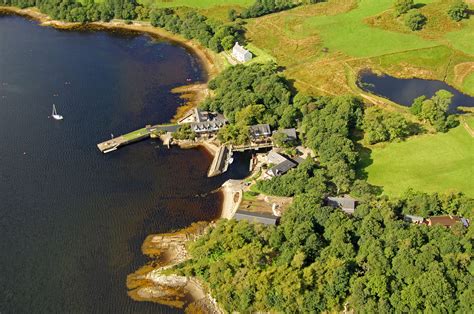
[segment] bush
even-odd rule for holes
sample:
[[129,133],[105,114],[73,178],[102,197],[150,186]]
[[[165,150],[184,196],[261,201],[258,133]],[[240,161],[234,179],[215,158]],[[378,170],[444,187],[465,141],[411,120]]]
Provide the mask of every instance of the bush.
[[376,107],[370,107],[365,112],[364,116],[363,127],[365,134],[365,139],[369,144],[373,144],[386,141],[392,141],[398,139],[402,139],[410,135],[409,125],[403,116],[399,114],[386,112]]
[[196,135],[194,131],[192,130],[190,125],[183,125],[179,127],[177,131],[172,134],[173,138],[177,139],[178,140],[191,140],[195,139]]
[[411,29],[412,31],[421,30],[424,26],[426,24],[427,20],[426,16],[416,11],[411,11],[413,12],[408,13],[405,18],[405,25]]
[[464,1],[460,0],[456,2],[449,8],[448,13],[448,14],[452,20],[456,21],[460,21],[469,17],[468,10],[468,6]]
[[412,0],[396,0],[394,4],[395,14],[397,17],[401,15],[406,13],[414,7],[414,1]]

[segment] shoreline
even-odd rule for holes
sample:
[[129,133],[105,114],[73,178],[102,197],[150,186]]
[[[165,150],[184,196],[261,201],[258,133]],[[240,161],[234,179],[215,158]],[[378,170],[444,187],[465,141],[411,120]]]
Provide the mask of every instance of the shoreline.
[[[152,234],[147,236],[142,245],[142,253],[152,260],[127,276],[126,284],[129,297],[136,301],[143,301],[154,302],[178,308],[188,307],[192,310],[198,310],[215,313],[222,313],[217,303],[209,293],[204,285],[196,277],[187,277],[169,273],[169,270],[189,259],[189,254],[185,246],[186,242],[194,240],[203,234],[210,222],[196,222],[186,228],[173,232],[162,234]],[[52,19],[35,8],[22,9],[15,7],[0,6],[0,14],[10,14],[17,15],[37,21],[39,25],[64,30],[78,31],[83,30],[120,30],[131,31],[147,35],[159,40],[166,40],[183,47],[195,55],[202,66],[205,73],[205,82],[184,85],[173,89],[172,93],[181,94],[181,98],[187,103],[179,107],[173,120],[178,118],[189,109],[193,108],[201,101],[210,94],[207,82],[218,74],[220,70],[216,63],[216,56],[206,48],[191,40],[187,40],[180,36],[159,28],[152,27],[148,22],[135,21],[131,24],[127,24],[123,21],[115,20],[108,22],[96,22],[84,24],[59,21]],[[227,214],[234,208],[234,192],[224,185],[218,190],[223,196],[220,214],[214,219],[229,218]],[[181,149],[201,147],[207,151],[211,156],[215,155],[217,148],[213,143],[206,141],[191,143],[177,143]]]
[[[149,22],[139,21],[134,21],[130,24],[126,24],[125,21],[112,19],[109,23],[100,21],[82,24],[75,22],[66,22],[53,19],[47,15],[40,12],[37,8],[33,7],[23,9],[11,6],[0,6],[0,13],[7,13],[14,14],[29,18],[38,21],[40,26],[48,26],[65,30],[78,30],[88,28],[98,30],[110,30],[119,29],[137,32],[149,35],[154,38],[159,39],[163,39],[182,46],[193,52],[197,56],[206,73],[207,81],[216,76],[220,71],[216,64],[216,58],[209,50],[193,40],[188,40],[180,35],[171,33],[163,29],[154,27]],[[187,90],[182,91],[186,92]]]
[[11,14],[20,16],[34,20],[38,22],[40,26],[51,27],[63,30],[79,31],[85,29],[102,31],[111,31],[116,30],[129,31],[147,35],[154,39],[168,41],[172,43],[183,47],[195,56],[202,67],[205,75],[204,82],[196,82],[192,84],[184,85],[172,89],[171,93],[180,94],[180,98],[186,103],[178,107],[174,116],[171,121],[177,120],[187,111],[195,107],[210,94],[208,87],[208,82],[220,73],[222,65],[218,67],[217,55],[195,41],[186,39],[178,34],[174,34],[161,28],[153,27],[150,22],[140,21],[133,21],[129,24],[122,20],[118,20],[114,19],[109,22],[104,22],[100,21],[82,24],[75,22],[67,22],[56,20],[41,12],[35,7],[23,9],[16,7],[4,6],[0,6],[0,14]]

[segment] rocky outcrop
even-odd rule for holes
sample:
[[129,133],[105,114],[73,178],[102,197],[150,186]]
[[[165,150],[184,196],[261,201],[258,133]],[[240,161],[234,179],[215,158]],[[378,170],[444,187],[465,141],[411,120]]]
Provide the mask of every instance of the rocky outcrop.
[[200,235],[204,233],[209,223],[196,223],[187,228],[174,233],[151,235],[147,237],[142,246],[142,250],[144,254],[152,258],[151,262],[139,269],[134,273],[128,276],[127,281],[128,292],[129,296],[138,301],[147,301],[159,303],[178,308],[185,308],[187,313],[221,313],[217,304],[207,292],[198,280],[170,273],[170,269],[179,264],[187,260],[189,257],[185,246],[186,242],[196,239]]

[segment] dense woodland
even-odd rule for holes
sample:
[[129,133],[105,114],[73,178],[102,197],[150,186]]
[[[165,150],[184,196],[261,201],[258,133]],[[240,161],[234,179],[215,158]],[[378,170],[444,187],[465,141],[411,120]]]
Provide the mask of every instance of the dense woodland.
[[82,22],[80,23],[92,22],[101,20],[108,21],[114,18],[130,20],[138,18],[147,18],[147,9],[140,5],[134,0],[105,0],[100,3],[96,3],[92,0],[86,0],[82,2],[74,0],[0,0],[0,4],[10,6],[17,6],[21,8],[36,6],[42,12],[48,15],[54,19],[70,22]]
[[472,201],[460,195],[442,196],[411,193],[405,198],[396,202],[366,194],[354,217],[349,216],[339,210],[324,206],[321,194],[309,190],[297,195],[291,209],[286,212],[277,227],[231,221],[219,221],[213,230],[189,246],[193,259],[181,266],[179,272],[201,278],[208,283],[213,295],[228,312],[239,311],[244,313],[260,311],[315,313],[331,310],[340,311],[346,305],[357,312],[368,313],[412,312],[449,312],[470,313],[474,311],[474,282],[472,257],[473,229],[457,225],[450,229],[438,226],[415,225],[404,222],[400,213],[415,209],[425,213],[427,208],[432,208],[432,212],[459,214],[472,217]]
[[208,20],[206,17],[194,11],[190,11],[185,14],[179,15],[172,9],[167,8],[163,9],[152,10],[150,15],[151,25],[164,28],[170,32],[182,34],[186,39],[195,39],[205,46],[217,52],[224,50],[228,50],[232,48],[236,41],[240,40],[242,29],[238,24],[225,25]]

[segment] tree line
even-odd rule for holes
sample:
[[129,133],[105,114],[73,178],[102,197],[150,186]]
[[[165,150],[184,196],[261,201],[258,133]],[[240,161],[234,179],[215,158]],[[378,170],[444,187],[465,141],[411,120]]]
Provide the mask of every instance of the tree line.
[[23,8],[36,6],[42,12],[48,15],[54,19],[70,22],[78,22],[82,23],[98,21],[109,21],[114,18],[120,19],[131,20],[138,18],[147,18],[148,9],[143,6],[138,4],[135,0],[105,0],[100,3],[96,3],[92,0],[86,0],[81,2],[74,0],[0,0],[0,4],[7,6],[15,6]]
[[190,11],[184,14],[179,14],[174,10],[170,8],[151,10],[150,18],[151,24],[156,27],[161,27],[171,32],[180,34],[189,39],[195,39],[205,46],[217,52],[224,50],[228,50],[232,48],[236,41],[241,40],[243,29],[239,24],[223,24],[211,21],[206,17],[194,11]]

